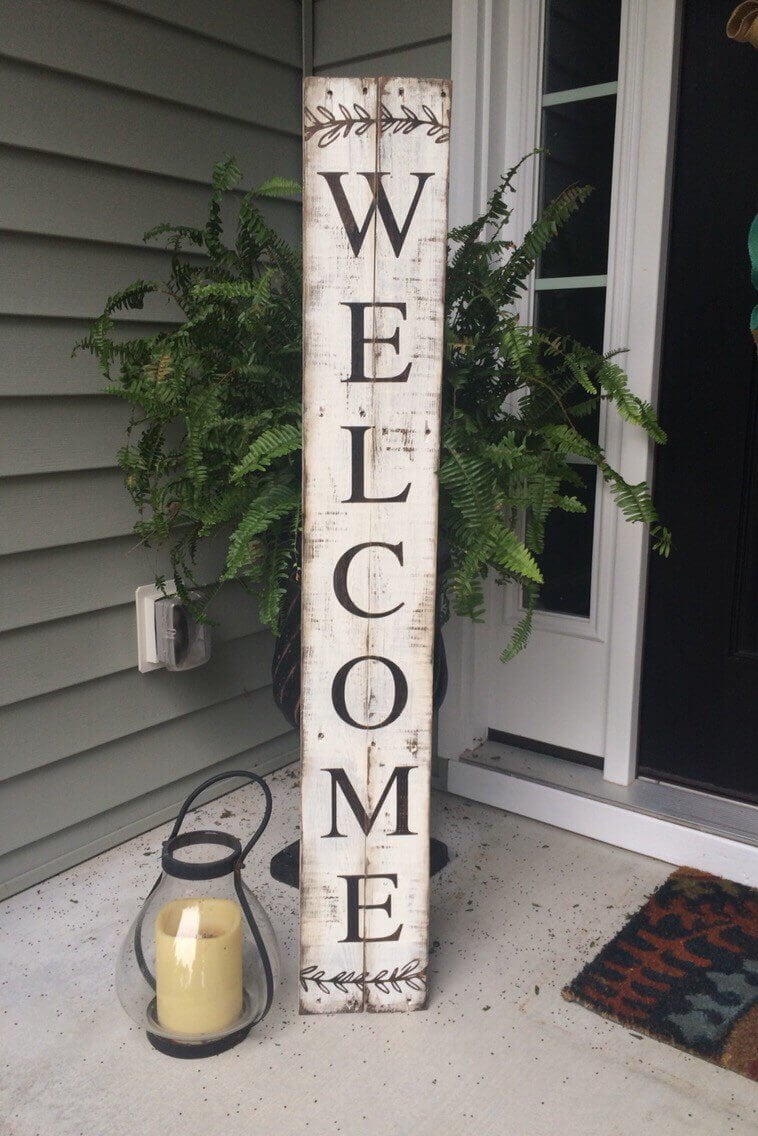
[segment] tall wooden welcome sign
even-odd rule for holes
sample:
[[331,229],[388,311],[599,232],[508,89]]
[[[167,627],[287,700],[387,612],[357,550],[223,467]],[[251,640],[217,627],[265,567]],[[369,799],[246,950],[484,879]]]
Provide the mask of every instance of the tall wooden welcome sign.
[[416,1009],[425,1004],[428,936],[429,817],[439,435],[446,238],[450,83],[434,80],[323,78],[306,79],[304,90],[304,493],[302,665],[301,1010],[308,1013]]

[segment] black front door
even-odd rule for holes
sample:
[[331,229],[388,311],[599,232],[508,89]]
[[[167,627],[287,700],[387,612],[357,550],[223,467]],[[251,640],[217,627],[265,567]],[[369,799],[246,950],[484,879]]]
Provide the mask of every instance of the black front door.
[[727,39],[723,30],[734,0],[685,0],[683,11],[679,104],[676,139],[659,410],[670,440],[656,458],[655,489],[660,511],[673,532],[674,548],[670,560],[651,559],[643,660],[639,773],[745,800],[758,801],[758,372],[748,320],[757,298],[751,287],[747,247],[748,228],[758,206],[758,50]]

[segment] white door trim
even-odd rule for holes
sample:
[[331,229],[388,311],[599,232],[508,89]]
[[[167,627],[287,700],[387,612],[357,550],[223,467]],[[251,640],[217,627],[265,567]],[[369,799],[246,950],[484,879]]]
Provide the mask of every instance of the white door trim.
[[[449,219],[451,227],[464,224],[483,211],[487,197],[500,175],[535,147],[539,117],[539,85],[544,0],[452,0],[452,27],[453,129],[451,134]],[[445,629],[450,679],[447,696],[439,717],[438,746],[440,755],[453,759],[485,738],[488,723],[478,696],[482,689],[481,656],[474,625],[468,620],[453,616]],[[515,240],[527,231],[537,203],[537,183],[534,168],[527,165],[519,182],[519,192],[512,202],[513,212],[509,226]],[[507,600],[490,589],[487,602],[492,614],[501,613]],[[531,295],[524,296],[519,315],[526,321],[530,318]],[[523,43],[537,44],[537,51],[522,51]]]
[[[679,0],[628,0],[622,6],[617,145],[625,160],[615,157],[607,316],[611,342],[630,344],[625,364],[633,391],[655,406],[657,401],[671,181],[680,8]],[[628,786],[636,776],[638,722],[647,568],[648,535],[642,527],[623,523],[613,508],[613,524],[609,526],[608,563],[612,578],[608,631],[609,647],[604,778]],[[606,445],[610,459],[631,483],[652,479],[652,447],[643,434],[614,417],[607,422]]]
[[[606,348],[630,345],[624,360],[632,388],[642,398],[655,404],[665,263],[679,0],[624,0],[622,11],[605,335]],[[455,223],[464,223],[480,210],[497,178],[535,145],[539,128],[544,0],[453,0],[452,68],[456,104],[451,157],[452,212]],[[535,613],[535,629],[607,643],[603,674],[606,692],[602,729],[604,741],[605,778],[626,785],[635,777],[640,668],[648,536],[644,528],[620,522],[608,489],[603,489],[596,514],[592,612],[589,620],[544,612]],[[642,432],[611,414],[600,424],[609,458],[633,483],[649,478],[652,471],[652,448]],[[440,731],[443,754],[456,757],[455,744],[468,737],[468,745],[490,725],[477,710],[476,674],[468,667],[457,676],[470,695],[471,709],[462,722],[458,705],[453,725],[443,710]],[[512,224],[516,240],[528,228],[536,208],[536,172],[534,164],[521,171]],[[517,589],[513,589],[492,616],[516,621],[519,603]],[[455,639],[468,642],[472,635],[457,627]],[[521,318],[530,319],[530,294]]]

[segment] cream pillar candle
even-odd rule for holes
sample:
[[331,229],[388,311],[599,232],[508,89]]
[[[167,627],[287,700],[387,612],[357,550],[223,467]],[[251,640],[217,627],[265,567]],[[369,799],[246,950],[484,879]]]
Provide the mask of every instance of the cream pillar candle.
[[229,899],[188,898],[170,901],[160,909],[155,921],[157,1020],[163,1028],[175,1033],[195,1036],[219,1033],[239,1018],[243,1003],[241,911],[237,903]]

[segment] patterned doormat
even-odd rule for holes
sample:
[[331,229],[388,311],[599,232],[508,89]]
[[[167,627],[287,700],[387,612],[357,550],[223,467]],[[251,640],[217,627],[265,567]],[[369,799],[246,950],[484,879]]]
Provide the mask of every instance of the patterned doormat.
[[678,868],[563,992],[563,996],[625,1026],[758,1081],[758,891],[690,868]]

